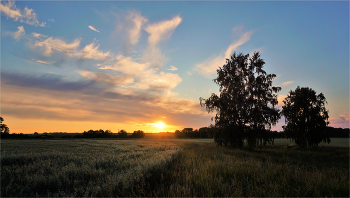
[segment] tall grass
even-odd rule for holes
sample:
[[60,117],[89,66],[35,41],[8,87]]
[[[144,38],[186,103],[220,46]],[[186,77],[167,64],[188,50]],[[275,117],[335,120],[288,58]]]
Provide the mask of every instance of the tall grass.
[[314,197],[337,196],[349,197],[349,152],[348,148],[341,148],[323,147],[306,150],[300,150],[296,148],[283,147],[279,146],[253,151],[223,148],[210,143],[191,143],[187,142],[183,143],[179,142],[182,149],[172,169],[166,172],[163,179],[156,188],[153,196],[189,197],[196,196],[214,197],[231,196],[245,197],[247,196],[270,197]]
[[134,140],[70,140],[2,140],[1,145],[1,197],[12,196],[22,196],[26,197],[41,196],[62,196],[66,197],[107,196],[145,196],[150,187],[145,181],[153,178],[152,174],[158,171],[163,171],[167,164],[171,163],[175,155],[178,150],[177,146],[171,143],[150,141]]

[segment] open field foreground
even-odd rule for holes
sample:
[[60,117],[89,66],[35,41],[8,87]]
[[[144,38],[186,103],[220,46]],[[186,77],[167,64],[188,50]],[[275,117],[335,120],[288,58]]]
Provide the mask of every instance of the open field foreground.
[[323,147],[311,148],[303,150],[296,147],[276,146],[271,146],[253,151],[242,149],[230,149],[217,146],[210,141],[194,140],[104,140],[1,140],[1,197],[8,196],[70,196],[74,197],[89,196],[142,196],[177,197],[184,196],[188,197],[197,196],[215,197],[220,196],[246,196],[275,197],[280,196],[295,197],[299,196],[322,197],[349,197],[349,147]]
[[167,142],[128,140],[24,140],[2,140],[1,145],[1,197],[8,196],[23,196],[27,197],[38,196],[62,196],[66,197],[71,196],[77,197],[88,196],[134,196],[143,194],[144,184],[144,179],[152,175],[153,171],[161,171],[166,165],[172,161],[178,149],[177,145]]

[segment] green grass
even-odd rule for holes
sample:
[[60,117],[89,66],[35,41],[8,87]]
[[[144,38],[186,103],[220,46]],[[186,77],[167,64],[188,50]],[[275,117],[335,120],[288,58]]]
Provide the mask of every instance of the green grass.
[[179,156],[172,168],[164,174],[164,178],[157,187],[154,196],[174,196],[178,197],[197,196],[215,197],[230,196],[241,196],[276,197],[280,196],[295,197],[305,196],[312,197],[339,196],[349,197],[349,152],[348,148],[321,147],[307,150],[302,150],[295,148],[289,149],[281,146],[271,147],[264,149],[253,151],[234,149],[219,147],[209,143],[187,142],[178,142],[182,149],[179,154]]

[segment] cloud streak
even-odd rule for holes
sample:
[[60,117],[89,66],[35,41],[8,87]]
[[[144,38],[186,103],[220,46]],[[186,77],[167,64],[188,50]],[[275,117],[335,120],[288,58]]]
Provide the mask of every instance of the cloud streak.
[[18,21],[31,25],[44,27],[47,24],[44,22],[40,23],[37,19],[37,16],[33,9],[30,9],[27,7],[26,6],[22,12],[19,8],[17,8],[13,1],[8,1],[7,3],[5,2],[0,4],[0,11],[6,16],[13,19],[14,21]]
[[144,29],[150,34],[148,41],[151,47],[157,45],[160,41],[168,39],[172,34],[177,26],[182,22],[182,18],[180,16],[176,16],[172,18],[174,19],[169,20],[165,20],[160,22],[149,25]]
[[[226,49],[225,53],[213,58],[210,58],[201,63],[197,64],[196,65],[194,69],[194,71],[195,71],[201,74],[206,77],[211,77],[212,74],[215,74],[217,69],[225,64],[226,58],[230,58],[232,53],[240,46],[244,44],[249,41],[251,37],[254,32],[252,31],[247,31],[249,32],[240,33],[239,39],[235,41]],[[236,30],[233,32],[237,32]]]
[[92,26],[88,26],[89,29],[90,27],[90,29],[99,33],[100,33],[97,29]]

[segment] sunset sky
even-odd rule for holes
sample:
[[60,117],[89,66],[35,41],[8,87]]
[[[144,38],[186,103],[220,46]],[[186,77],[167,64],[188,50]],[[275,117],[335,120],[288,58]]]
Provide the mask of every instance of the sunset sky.
[[[91,129],[109,129],[113,132],[123,129],[127,131],[142,130],[146,132],[173,131],[187,127],[196,129],[214,124],[210,118],[215,114],[210,114],[200,107],[199,97],[209,98],[212,93],[218,93],[219,87],[212,81],[216,76],[216,71],[234,51],[246,54],[259,51],[266,63],[264,69],[277,75],[273,85],[283,87],[279,94],[279,109],[289,91],[298,87],[309,87],[326,96],[330,119],[330,127],[349,127],[349,1],[326,2],[322,1],[296,2],[239,2],[233,1],[215,2],[169,2],[69,1],[1,1],[1,115],[10,129],[10,133],[59,132],[80,132]],[[282,130],[281,126],[285,124],[282,118],[273,130]],[[160,121],[166,125],[162,130],[158,126]]]

